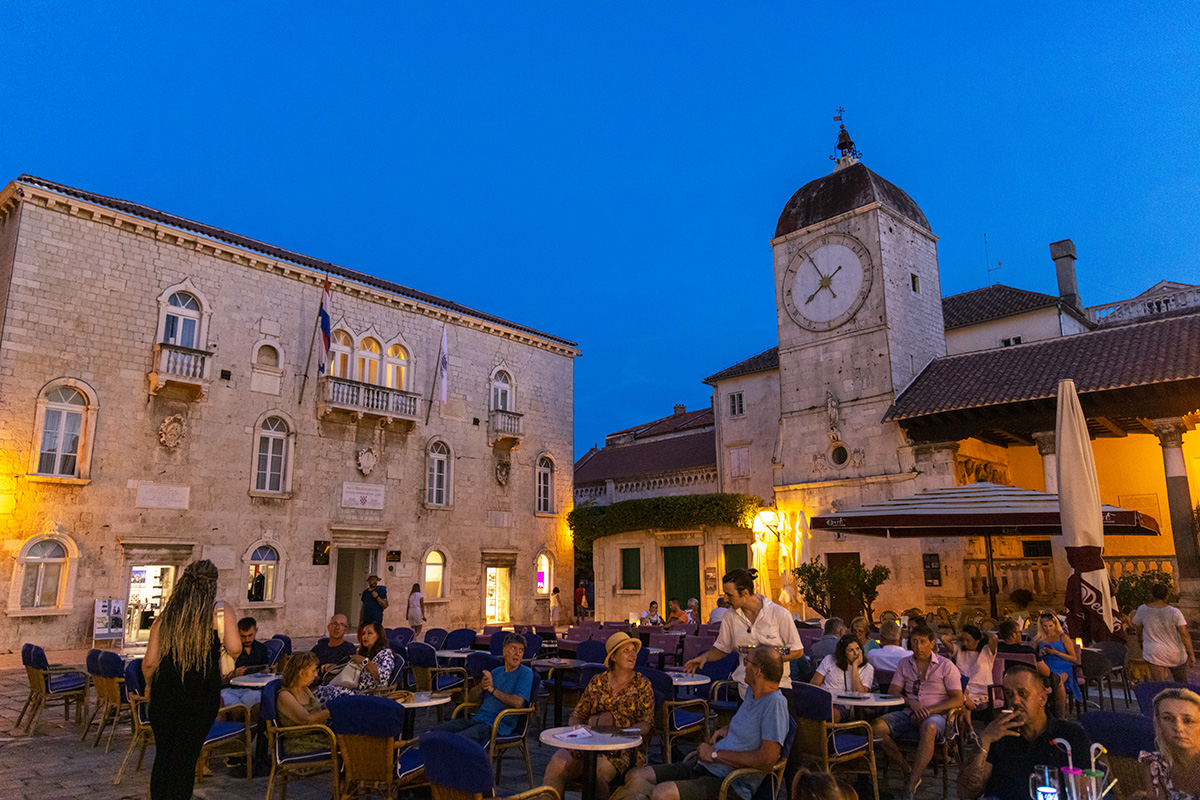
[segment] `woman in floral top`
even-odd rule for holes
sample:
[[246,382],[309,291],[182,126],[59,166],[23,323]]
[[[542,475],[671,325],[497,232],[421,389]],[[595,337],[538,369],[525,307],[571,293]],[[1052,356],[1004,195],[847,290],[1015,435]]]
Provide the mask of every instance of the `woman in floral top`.
[[327,685],[317,687],[314,691],[316,697],[324,704],[337,697],[365,692],[386,685],[394,666],[394,654],[390,648],[381,625],[373,622],[361,626],[358,633],[359,645],[357,654],[351,660],[362,668],[356,688],[351,689]]
[[1156,695],[1153,705],[1157,752],[1141,752],[1140,757],[1145,773],[1145,784],[1150,800],[1197,800],[1200,796],[1200,695],[1186,688],[1169,688]]
[[[572,713],[569,722],[571,726],[612,727],[637,730],[643,738],[642,747],[601,753],[597,760],[595,795],[599,800],[608,800],[610,782],[631,768],[646,763],[646,738],[652,730],[654,714],[654,696],[650,681],[633,669],[641,642],[620,631],[607,639],[606,671],[593,678]],[[562,795],[568,782],[581,777],[583,772],[582,752],[560,749],[555,753],[547,767],[543,783],[552,786]]]

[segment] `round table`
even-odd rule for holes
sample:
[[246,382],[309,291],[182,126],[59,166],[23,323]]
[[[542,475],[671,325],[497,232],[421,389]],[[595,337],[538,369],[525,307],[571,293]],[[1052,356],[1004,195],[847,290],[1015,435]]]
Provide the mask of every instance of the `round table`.
[[451,702],[452,696],[448,694],[439,696],[430,692],[416,692],[412,701],[399,703],[404,708],[405,714],[402,736],[406,740],[411,740],[413,736],[415,709],[438,706]]
[[711,678],[703,674],[690,674],[683,672],[669,672],[673,683],[677,687],[692,687],[705,685],[711,683]]
[[895,707],[905,705],[905,699],[901,696],[896,696],[885,693],[841,693],[832,693],[834,703],[838,705],[867,708],[876,707]]
[[535,659],[529,664],[533,669],[548,668],[552,670],[554,674],[553,691],[554,695],[555,725],[562,726],[562,675],[564,671],[578,668],[588,662],[576,659],[549,658],[551,659]]
[[[538,737],[542,743],[566,749],[583,752],[584,770],[582,781],[582,800],[595,800],[596,767],[598,754],[602,752],[636,748],[642,743],[642,736],[636,732],[612,734],[593,732],[585,726],[566,726],[543,730]],[[581,738],[559,738],[578,731],[589,734]]]
[[244,675],[233,677],[230,684],[237,687],[261,689],[271,682],[280,678],[279,675],[272,673],[256,673],[252,674]]
[[435,653],[438,658],[451,659],[464,659],[473,652],[484,652],[465,648],[464,649],[454,650],[437,650]]

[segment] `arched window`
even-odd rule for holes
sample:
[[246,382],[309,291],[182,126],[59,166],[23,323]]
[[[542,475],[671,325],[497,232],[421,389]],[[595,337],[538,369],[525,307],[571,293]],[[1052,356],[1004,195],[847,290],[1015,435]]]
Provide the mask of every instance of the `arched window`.
[[345,379],[350,378],[350,360],[353,347],[353,341],[349,334],[343,330],[336,330],[331,333],[330,356],[330,376]]
[[450,502],[450,452],[445,443],[438,441],[430,446],[428,455],[427,494],[426,504],[433,506],[448,506]]
[[255,364],[259,366],[272,367],[279,367],[280,358],[278,349],[273,346],[265,343],[258,348],[255,360]]
[[269,545],[260,545],[254,549],[249,560],[249,580],[247,594],[247,599],[251,602],[270,602],[275,600],[276,572],[279,560],[279,555],[276,549]]
[[549,554],[544,552],[539,554],[535,562],[536,592],[538,594],[546,595],[550,594],[553,581],[552,568],[552,560]]
[[426,557],[424,567],[424,594],[427,599],[439,599],[445,597],[445,578],[446,560],[444,554],[437,550],[431,550]]
[[393,344],[388,349],[385,364],[385,385],[391,389],[403,390],[407,389],[408,369],[408,352],[401,344]]
[[536,510],[540,513],[552,513],[554,509],[553,482],[554,464],[548,456],[543,456],[538,459],[536,471]]
[[201,314],[201,307],[199,301],[189,293],[178,291],[171,294],[168,299],[163,336],[163,343],[194,349],[199,349],[198,337]]
[[494,374],[492,381],[492,410],[503,411],[508,411],[512,410],[510,405],[511,401],[511,379],[509,375],[506,371],[500,370]]
[[282,493],[287,491],[288,441],[289,430],[285,421],[278,417],[268,417],[261,425],[258,438],[255,490],[262,492]]
[[356,373],[357,380],[361,382],[376,385],[380,384],[380,358],[381,350],[379,342],[370,337],[366,337],[360,343],[357,354]]
[[40,475],[74,478],[79,476],[79,463],[80,445],[85,433],[84,424],[88,405],[84,394],[69,385],[61,385],[47,391],[43,396],[43,403],[41,440],[36,472]]
[[68,562],[67,550],[61,543],[52,539],[41,539],[27,546],[23,555],[24,569],[20,599],[20,608],[55,608],[59,606]]

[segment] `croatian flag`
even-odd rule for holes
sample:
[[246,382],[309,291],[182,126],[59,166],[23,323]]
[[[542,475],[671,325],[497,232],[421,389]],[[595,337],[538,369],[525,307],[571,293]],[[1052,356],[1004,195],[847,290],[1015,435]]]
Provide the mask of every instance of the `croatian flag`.
[[323,292],[318,317],[318,324],[320,331],[322,347],[320,353],[318,374],[325,374],[327,370],[329,357],[329,351],[331,340],[331,289],[328,274],[324,282]]
[[447,402],[447,392],[448,364],[449,364],[446,326],[444,323],[441,341],[438,365],[439,399],[442,404]]

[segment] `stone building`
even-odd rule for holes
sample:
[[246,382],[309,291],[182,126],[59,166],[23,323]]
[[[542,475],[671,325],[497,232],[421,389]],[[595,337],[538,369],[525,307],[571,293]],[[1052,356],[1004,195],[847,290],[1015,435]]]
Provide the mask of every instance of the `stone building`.
[[[564,518],[572,506],[573,360],[580,352],[570,341],[418,291],[140,205],[21,175],[0,193],[0,551],[11,567],[0,571],[0,652],[30,640],[49,647],[80,646],[100,631],[117,642],[141,640],[184,563],[205,556],[220,567],[220,594],[259,619],[264,634],[317,635],[335,610],[357,620],[366,574],[379,573],[392,601],[384,624],[402,626],[409,587],[422,583],[431,624],[445,627],[507,621],[548,621],[549,589],[573,574],[572,544]],[[332,342],[328,374],[318,374],[314,328],[326,276],[331,286]],[[443,338],[449,355],[444,388],[434,386]],[[109,605],[95,621],[96,601]]]

